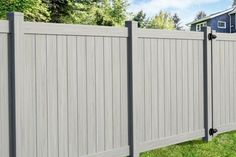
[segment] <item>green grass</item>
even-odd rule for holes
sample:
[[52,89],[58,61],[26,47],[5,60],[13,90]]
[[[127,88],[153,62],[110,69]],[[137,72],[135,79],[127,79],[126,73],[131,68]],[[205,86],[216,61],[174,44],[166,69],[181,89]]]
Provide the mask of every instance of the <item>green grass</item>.
[[141,157],[236,157],[236,132],[231,132],[229,133],[221,134],[216,137],[210,142],[205,142],[201,140],[197,140],[180,144],[167,147],[151,151],[144,153],[141,154]]

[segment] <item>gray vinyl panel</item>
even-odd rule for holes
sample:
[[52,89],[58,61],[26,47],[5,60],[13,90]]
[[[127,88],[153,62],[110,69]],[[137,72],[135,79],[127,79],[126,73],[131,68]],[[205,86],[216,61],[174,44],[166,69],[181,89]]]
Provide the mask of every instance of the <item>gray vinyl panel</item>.
[[10,137],[9,123],[10,125],[9,116],[9,112],[10,114],[9,107],[9,94],[8,96],[9,89],[8,82],[9,84],[8,77],[8,34],[2,33],[0,33],[0,78],[0,156],[5,157],[10,157],[9,154],[10,151],[9,148],[10,141],[9,143]]
[[27,137],[20,140],[22,157],[52,157],[59,156],[63,157],[88,156],[129,156],[128,123],[128,97],[127,44],[127,37],[82,36],[62,35],[34,34],[24,34],[25,39],[24,70],[23,78],[25,83],[27,82],[26,87],[20,86],[25,91],[22,96],[27,103],[22,103],[22,128],[21,133]]
[[3,33],[9,33],[9,21],[5,20],[0,20],[0,32]]
[[77,52],[77,41],[75,36],[70,36],[68,37],[67,38],[67,49],[68,47],[67,57],[68,67],[67,65],[68,71],[68,77],[67,75],[68,83],[68,144],[69,142],[68,155],[70,157],[77,157],[78,155],[78,147],[79,149],[78,140],[79,142],[78,135],[78,101],[77,96],[78,92],[77,81]]
[[48,150],[48,138],[47,134],[48,126],[48,119],[47,92],[47,77],[46,73],[47,69],[47,58],[46,35],[35,36],[35,41],[36,45],[35,49],[36,59],[36,91],[37,95],[36,100],[36,108],[37,114],[36,112],[37,118],[36,127],[37,131],[38,129],[42,130],[37,132],[37,139],[36,143],[37,147],[37,155],[40,156],[47,156]]
[[[236,39],[232,34],[217,34],[217,39],[212,42],[212,66],[210,51],[211,47],[210,40],[204,40],[204,32],[189,32],[140,29],[136,28],[130,35],[127,28],[119,28],[58,24],[47,24],[27,22],[23,23],[23,14],[12,14],[11,21],[14,27],[9,27],[9,21],[0,21],[0,129],[0,156],[9,157],[10,147],[10,137],[16,136],[16,152],[18,157],[117,157],[128,156],[132,150],[135,157],[141,152],[182,142],[208,136],[205,127],[211,127],[212,120],[213,127],[218,129],[220,133],[236,129],[236,109],[235,105],[236,97],[236,55],[234,54]],[[12,33],[14,58],[10,58],[11,62],[15,62],[15,73],[11,72],[15,80],[9,77],[9,40],[8,33]],[[15,87],[15,93],[11,93],[15,98],[15,105],[10,111],[9,92],[9,81],[16,81],[10,86]],[[13,134],[14,122],[9,127],[9,117],[16,119],[15,134]],[[209,96],[204,107],[204,93],[207,87]],[[211,118],[211,91],[213,95],[213,121]],[[131,40],[134,52],[127,52]],[[209,56],[207,65],[203,66],[205,56]],[[128,97],[132,94],[132,101],[128,105]],[[15,115],[8,115],[15,108]],[[204,68],[209,71],[204,75]],[[128,60],[133,62],[131,71],[131,65]],[[206,117],[204,109],[208,112]],[[213,72],[211,77],[211,67]]]
[[218,129],[220,133],[233,130],[236,128],[235,109],[235,78],[235,53],[234,55],[235,41],[234,36],[231,34],[222,34],[218,33],[216,41],[213,42],[213,54],[214,52],[213,59],[213,112],[214,122],[213,126]]
[[[138,38],[139,52],[134,54],[139,60],[139,71],[134,71],[134,77],[139,77],[139,82],[133,84],[137,86],[139,93],[137,93],[138,97],[133,97],[140,100],[142,110],[139,111],[139,125],[138,129],[140,129],[138,133],[140,151],[145,151],[166,145],[173,144],[173,141],[183,141],[177,138],[185,135],[186,139],[184,140],[204,137],[204,119],[200,116],[203,116],[203,46],[203,39],[198,39],[192,40],[186,39],[164,38],[162,39],[158,37],[144,38],[145,34],[142,34],[142,36]],[[166,143],[161,141],[166,139]]]

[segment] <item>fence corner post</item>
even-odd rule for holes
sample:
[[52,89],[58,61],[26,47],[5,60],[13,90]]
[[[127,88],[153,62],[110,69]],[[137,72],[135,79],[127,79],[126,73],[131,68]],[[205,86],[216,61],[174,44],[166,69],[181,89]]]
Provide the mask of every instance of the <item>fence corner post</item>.
[[209,141],[213,140],[212,139],[212,135],[210,135],[210,129],[214,128],[213,127],[213,117],[212,110],[213,112],[212,99],[212,42],[210,38],[209,40],[209,34],[213,32],[212,31],[211,27],[203,27],[204,37],[204,55],[203,53],[204,61],[204,120],[205,132],[205,136],[204,140]]
[[19,104],[16,103],[18,99],[17,95],[19,95],[21,91],[17,91],[17,86],[21,83],[17,83],[18,79],[19,78],[21,74],[20,67],[22,65],[22,61],[20,60],[23,50],[23,42],[24,34],[23,30],[24,14],[19,12],[11,12],[7,14],[7,15],[9,22],[10,39],[9,40],[9,63],[9,89],[10,109],[10,117],[9,115],[10,123],[10,156],[12,157],[16,157],[20,156],[19,151],[18,147],[19,145],[17,143],[19,140],[20,135],[18,136],[19,133],[17,131],[20,126],[19,121],[20,123],[20,108]]
[[126,20],[125,25],[128,29],[128,55],[127,53],[128,59],[128,92],[129,116],[129,135],[130,153],[130,157],[139,157],[138,143],[137,138],[137,118],[135,104],[136,106],[134,99],[133,101],[134,95],[133,90],[134,92],[133,85],[133,73],[135,70],[136,65],[135,60],[134,54],[137,50],[137,45],[138,41],[137,34],[138,23],[135,21],[127,21]]

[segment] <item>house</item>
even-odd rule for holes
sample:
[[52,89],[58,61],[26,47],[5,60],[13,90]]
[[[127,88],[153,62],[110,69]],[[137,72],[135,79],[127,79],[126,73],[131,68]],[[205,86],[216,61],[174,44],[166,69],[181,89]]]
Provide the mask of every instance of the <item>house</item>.
[[216,32],[227,33],[235,33],[236,31],[236,6],[233,6],[233,7],[223,11],[212,14],[199,20],[194,21],[186,25],[190,26],[190,30],[193,31],[201,31],[201,28],[204,26],[209,26],[214,30],[216,30]]

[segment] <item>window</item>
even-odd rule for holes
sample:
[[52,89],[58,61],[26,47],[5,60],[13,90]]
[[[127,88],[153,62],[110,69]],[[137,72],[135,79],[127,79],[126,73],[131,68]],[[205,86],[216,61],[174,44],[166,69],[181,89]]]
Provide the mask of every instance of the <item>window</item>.
[[207,26],[207,22],[203,22],[196,25],[196,31],[201,31],[201,28]]
[[226,27],[226,22],[224,21],[218,21],[218,28],[220,28],[225,29]]

